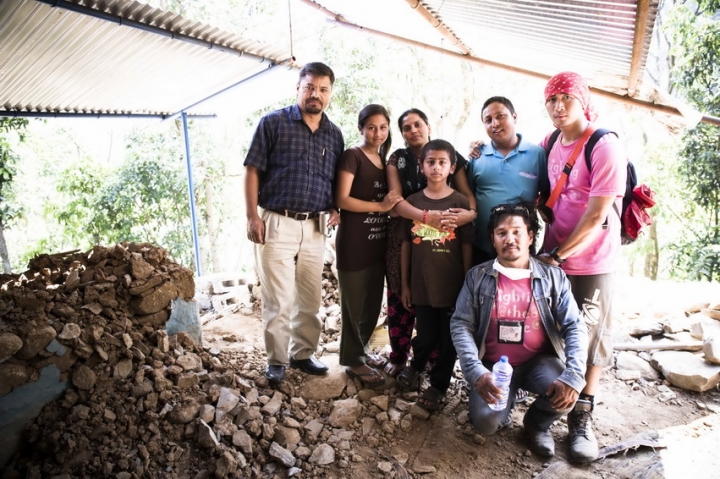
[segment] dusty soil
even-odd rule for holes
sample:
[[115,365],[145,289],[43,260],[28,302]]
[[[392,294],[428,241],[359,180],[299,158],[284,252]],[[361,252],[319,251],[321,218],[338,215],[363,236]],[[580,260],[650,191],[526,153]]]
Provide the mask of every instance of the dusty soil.
[[[373,439],[362,437],[351,441],[353,460],[341,466],[336,464],[324,469],[320,477],[350,477],[356,479],[384,477],[471,478],[521,478],[526,477],[603,478],[705,478],[720,477],[720,461],[716,453],[720,438],[720,392],[716,387],[702,394],[670,387],[677,397],[668,400],[659,394],[668,385],[663,381],[622,381],[617,379],[615,368],[608,368],[603,376],[594,414],[596,434],[601,447],[610,446],[643,434],[654,434],[665,447],[654,449],[645,447],[608,457],[588,465],[576,465],[566,462],[568,454],[567,430],[565,422],[557,422],[552,429],[556,442],[556,456],[548,460],[534,455],[528,451],[521,420],[528,405],[519,405],[513,413],[512,426],[484,439],[473,434],[467,420],[467,397],[463,380],[458,370],[442,410],[434,414],[427,420],[414,420],[409,432],[397,428],[393,435],[381,434]],[[716,284],[653,282],[643,279],[619,278],[616,297],[616,342],[622,342],[637,320],[683,314],[684,309],[699,301],[720,303],[720,286]],[[264,354],[260,319],[257,313],[253,316],[230,315],[207,324],[204,331],[205,348],[216,347],[222,350],[221,354],[230,364],[236,352]],[[302,395],[304,376],[290,370],[283,390]],[[331,365],[331,372],[340,368],[335,354],[324,353],[322,359]],[[392,387],[381,392],[390,396],[390,402],[402,396]],[[383,329],[377,329],[373,344],[382,342]],[[394,466],[393,472],[387,472],[388,462]],[[274,477],[284,477],[278,468]],[[339,400],[349,396],[345,390]]]

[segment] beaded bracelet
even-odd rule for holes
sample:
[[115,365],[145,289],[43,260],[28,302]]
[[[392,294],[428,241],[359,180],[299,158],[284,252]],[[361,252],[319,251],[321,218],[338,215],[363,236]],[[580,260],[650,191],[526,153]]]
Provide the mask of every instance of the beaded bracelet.
[[423,210],[422,223],[425,224],[426,224],[427,217],[428,213],[428,210]]

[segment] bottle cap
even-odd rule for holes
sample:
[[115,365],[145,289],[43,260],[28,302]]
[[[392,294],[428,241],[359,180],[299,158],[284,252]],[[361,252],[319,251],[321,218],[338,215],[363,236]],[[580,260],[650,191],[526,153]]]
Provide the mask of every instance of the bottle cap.
[[501,355],[500,361],[504,363],[507,363],[508,361],[508,357],[504,355],[502,357]]

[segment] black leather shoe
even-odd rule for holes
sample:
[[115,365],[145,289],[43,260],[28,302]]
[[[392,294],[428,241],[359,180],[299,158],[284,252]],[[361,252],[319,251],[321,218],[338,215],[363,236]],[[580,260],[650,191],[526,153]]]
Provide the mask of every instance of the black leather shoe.
[[285,366],[279,365],[268,365],[265,372],[265,375],[268,380],[275,383],[279,383],[283,381],[285,376]]
[[309,374],[318,375],[323,375],[328,371],[328,367],[313,357],[308,358],[300,360],[290,359],[290,367],[300,369]]
[[548,457],[554,456],[555,452],[555,446],[553,437],[549,430],[544,431],[530,421],[526,417],[523,422],[530,444],[530,450],[537,455]]

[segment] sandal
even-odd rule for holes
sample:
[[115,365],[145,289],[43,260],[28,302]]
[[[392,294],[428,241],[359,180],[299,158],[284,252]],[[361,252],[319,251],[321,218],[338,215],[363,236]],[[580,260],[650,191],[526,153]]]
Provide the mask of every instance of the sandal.
[[382,368],[386,365],[387,361],[384,357],[376,353],[371,353],[366,355],[365,364],[373,368]]
[[[345,367],[345,371],[348,376],[354,379],[358,379],[365,387],[372,388],[382,386],[386,384],[386,378],[378,371],[373,369],[372,372],[366,373],[357,373],[353,371],[349,367]],[[378,378],[379,376],[380,380],[368,380],[371,378]]]
[[405,363],[396,363],[388,362],[385,367],[384,370],[385,373],[390,376],[395,377],[402,372],[405,367]]
[[406,366],[402,371],[397,377],[397,382],[401,390],[406,391],[414,391],[418,389],[419,385],[420,376],[420,372],[416,371],[412,366]]
[[524,403],[528,398],[528,393],[526,390],[522,389],[518,389],[515,396],[515,403],[517,404]]
[[435,411],[439,409],[445,394],[440,392],[439,390],[432,386],[426,388],[418,398],[416,404],[420,407],[428,411]]

